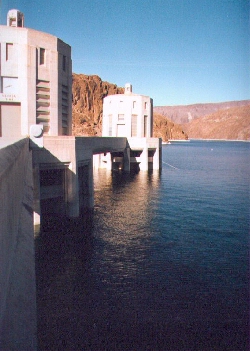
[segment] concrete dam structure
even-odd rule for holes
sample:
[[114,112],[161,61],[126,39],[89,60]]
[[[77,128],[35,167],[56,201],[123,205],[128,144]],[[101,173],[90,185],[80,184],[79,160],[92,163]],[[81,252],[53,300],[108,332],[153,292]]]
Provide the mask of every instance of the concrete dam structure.
[[[47,213],[64,215],[70,217],[77,217],[86,209],[90,209],[94,207],[93,158],[99,167],[104,166],[111,169],[120,169],[124,171],[130,171],[130,165],[134,163],[139,164],[134,156],[128,139],[124,137],[111,138],[81,137],[43,137],[44,148],[39,147],[29,138],[22,139],[6,146],[9,141],[3,138],[0,141],[0,220],[1,250],[0,257],[1,261],[0,332],[0,350],[36,350],[36,296],[34,244],[34,233],[38,234],[43,216],[42,209]],[[148,158],[148,148],[143,147],[142,152],[149,168],[159,168],[160,158]],[[151,138],[150,143],[145,144],[160,150],[161,146],[160,140]],[[109,163],[100,159],[101,155],[109,155]]]
[[161,169],[161,160],[162,148],[161,139],[152,138],[153,114],[153,99],[144,96],[133,94],[131,85],[127,86],[126,93],[118,98],[114,96],[109,97],[105,102],[103,137],[72,137],[72,110],[71,105],[72,73],[71,50],[70,46],[52,35],[24,27],[24,16],[19,10],[9,10],[7,17],[7,26],[0,25],[0,206],[0,265],[1,269],[0,282],[0,351],[36,350],[36,294],[34,244],[34,235],[38,233],[45,214],[57,214],[77,219],[85,210],[93,209],[94,203],[93,167],[129,172],[133,169],[144,171]]

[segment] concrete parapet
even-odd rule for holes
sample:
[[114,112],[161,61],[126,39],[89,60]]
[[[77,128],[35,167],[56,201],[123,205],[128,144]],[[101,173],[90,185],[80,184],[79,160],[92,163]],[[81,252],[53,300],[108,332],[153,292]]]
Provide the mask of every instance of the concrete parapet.
[[1,351],[14,350],[22,351],[36,350],[36,302],[35,269],[34,239],[33,228],[33,192],[32,169],[32,156],[29,150],[29,139],[24,139],[7,147],[0,149],[0,238],[1,242],[0,249],[0,347]]

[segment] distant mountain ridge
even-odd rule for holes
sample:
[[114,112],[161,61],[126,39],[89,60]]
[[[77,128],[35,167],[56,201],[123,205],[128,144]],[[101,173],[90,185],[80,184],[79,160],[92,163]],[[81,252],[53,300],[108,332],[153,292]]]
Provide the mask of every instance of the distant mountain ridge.
[[188,123],[191,121],[204,116],[209,115],[218,111],[228,109],[234,107],[239,107],[243,106],[250,105],[250,100],[244,100],[240,101],[234,101],[215,103],[203,103],[187,105],[169,106],[154,106],[154,112],[158,113],[168,118],[175,123],[182,124]]
[[249,105],[233,107],[217,111],[217,112],[192,120],[191,122],[183,124],[182,127],[187,134],[188,134],[189,138],[208,139],[214,139],[237,140],[250,140],[250,104]]

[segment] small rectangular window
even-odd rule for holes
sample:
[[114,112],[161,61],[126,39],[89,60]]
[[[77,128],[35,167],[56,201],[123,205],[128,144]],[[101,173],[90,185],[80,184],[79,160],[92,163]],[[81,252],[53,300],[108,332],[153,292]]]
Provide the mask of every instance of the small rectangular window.
[[40,170],[40,185],[42,186],[63,185],[64,175],[64,170],[62,169],[49,169],[45,170]]
[[137,107],[136,106],[136,101],[133,101],[133,108]]
[[108,136],[112,136],[112,114],[111,114],[107,117],[109,117],[109,125]]
[[13,58],[13,43],[6,43],[6,61],[7,61]]
[[118,120],[120,121],[124,121],[124,114],[118,114]]
[[66,71],[66,57],[67,56],[63,55],[63,71]]
[[144,137],[148,137],[148,132],[147,134],[148,128],[148,116],[145,115],[144,118],[144,134],[143,132],[144,136]]
[[131,137],[137,137],[137,115],[132,115],[131,126]]
[[147,109],[148,105],[146,101],[144,104],[144,108]]
[[45,63],[45,49],[44,48],[40,48],[40,65],[44,65]]

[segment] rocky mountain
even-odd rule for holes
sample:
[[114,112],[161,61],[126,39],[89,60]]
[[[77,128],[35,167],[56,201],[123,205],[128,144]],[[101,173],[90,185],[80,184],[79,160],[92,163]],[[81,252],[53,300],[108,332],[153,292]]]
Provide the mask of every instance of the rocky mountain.
[[72,91],[72,125],[73,135],[96,136],[100,136],[102,128],[102,110],[103,98],[109,95],[120,94],[124,92],[124,88],[120,88],[115,84],[109,83],[101,80],[99,76],[95,75],[73,74]]
[[188,139],[188,135],[183,130],[182,126],[179,125],[174,123],[169,119],[168,118],[156,113],[154,113],[153,129],[154,133],[154,137],[162,138],[162,141],[167,141],[171,139],[178,140],[186,140]]
[[228,109],[234,107],[238,107],[245,106],[250,104],[250,100],[245,100],[241,101],[235,101],[216,103],[193,104],[191,105],[169,106],[158,106],[154,107],[154,112],[158,113],[169,118],[169,119],[175,123],[181,124],[188,123],[193,120],[200,117],[204,116],[209,115],[218,111]]
[[[73,74],[72,95],[72,123],[73,135],[80,136],[80,135],[89,136],[101,136],[102,126],[103,98],[109,95],[120,94],[124,93],[124,88],[118,87],[114,84],[101,80],[100,76],[95,75]],[[182,131],[181,127],[172,122],[168,119],[158,114],[154,114],[154,137],[162,137],[163,141],[167,141],[169,139],[187,139],[187,135]]]
[[245,106],[232,107],[230,108],[220,110],[216,112],[200,118],[193,120],[190,122],[182,125],[182,127],[189,136],[189,138],[214,139],[237,140],[250,140],[250,100],[249,104]]

